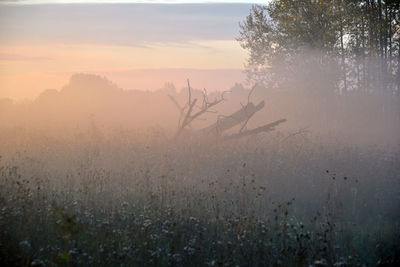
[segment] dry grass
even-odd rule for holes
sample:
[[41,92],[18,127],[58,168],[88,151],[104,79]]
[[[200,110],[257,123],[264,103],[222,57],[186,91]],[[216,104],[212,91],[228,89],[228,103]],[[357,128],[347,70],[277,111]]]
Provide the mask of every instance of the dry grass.
[[356,147],[334,142],[321,141],[314,137],[301,135],[286,139],[279,133],[219,144],[212,140],[205,142],[190,141],[171,144],[158,132],[142,134],[121,133],[105,136],[92,133],[64,138],[48,138],[31,133],[7,134],[3,133],[4,141],[1,146],[0,189],[0,261],[7,265],[79,266],[90,265],[153,265],[157,266],[168,265],[186,266],[190,265],[301,266],[307,265],[324,266],[395,265],[399,263],[400,248],[399,207],[399,190],[400,164],[399,149],[386,150],[375,147]]

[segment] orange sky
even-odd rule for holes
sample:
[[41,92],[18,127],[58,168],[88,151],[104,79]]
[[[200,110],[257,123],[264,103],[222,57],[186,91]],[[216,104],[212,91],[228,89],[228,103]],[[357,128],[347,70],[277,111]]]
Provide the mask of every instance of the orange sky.
[[[0,60],[0,84],[1,90],[0,97],[9,97],[14,99],[33,98],[46,89],[59,89],[66,84],[71,74],[79,72],[101,73],[106,72],[122,72],[137,69],[182,68],[205,69],[241,69],[246,55],[237,42],[224,40],[225,41],[207,41],[188,44],[177,44],[149,45],[149,47],[135,47],[111,45],[76,44],[71,45],[63,44],[20,45],[8,46],[0,46],[1,55],[9,55]],[[135,81],[131,84],[145,84],[145,81]],[[159,88],[163,85],[166,80],[159,80]],[[150,82],[154,84],[154,80]]]
[[[154,69],[173,69],[224,70],[242,70],[246,59],[246,53],[235,39],[239,33],[238,23],[245,18],[251,6],[243,4],[205,5],[101,5],[78,4],[72,5],[0,5],[0,98],[6,97],[18,100],[35,98],[46,89],[61,89],[68,81],[71,74],[80,72],[101,74],[108,73],[117,74],[106,77],[127,89],[155,90],[162,87],[165,82],[174,82],[179,90],[180,80],[184,83],[189,73],[183,72],[166,81],[164,77],[135,76],[135,80],[129,83],[129,77],[121,75],[133,70]],[[224,77],[216,87],[224,83],[228,87],[243,81],[243,77]],[[212,85],[212,81],[207,81],[207,85]]]

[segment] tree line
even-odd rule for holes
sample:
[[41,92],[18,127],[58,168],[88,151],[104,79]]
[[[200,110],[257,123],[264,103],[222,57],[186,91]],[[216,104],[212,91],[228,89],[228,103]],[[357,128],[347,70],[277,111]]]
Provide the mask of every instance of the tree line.
[[238,39],[242,47],[250,52],[247,64],[247,72],[249,80],[263,83],[271,87],[283,88],[288,87],[301,87],[312,92],[321,92],[345,94],[351,92],[379,93],[399,96],[400,72],[400,2],[395,0],[275,0],[265,5],[254,5],[246,19],[240,23],[240,31]]

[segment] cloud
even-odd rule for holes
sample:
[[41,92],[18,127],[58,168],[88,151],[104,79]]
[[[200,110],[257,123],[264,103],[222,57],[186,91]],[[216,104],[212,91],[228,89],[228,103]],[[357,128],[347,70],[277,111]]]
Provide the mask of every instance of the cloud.
[[0,52],[0,61],[43,61],[43,60],[45,61],[54,60],[54,59],[47,57],[38,57],[30,56],[15,54],[7,54],[3,53],[2,55]]
[[247,15],[251,6],[246,4],[209,4],[195,5],[183,4],[179,5],[143,4],[118,4],[98,5],[83,4],[79,5],[8,5],[0,7],[0,42],[5,43],[39,43],[44,42],[113,44],[135,46],[145,46],[149,43],[187,43],[191,41],[206,40],[233,40],[238,34],[238,22],[242,21]]

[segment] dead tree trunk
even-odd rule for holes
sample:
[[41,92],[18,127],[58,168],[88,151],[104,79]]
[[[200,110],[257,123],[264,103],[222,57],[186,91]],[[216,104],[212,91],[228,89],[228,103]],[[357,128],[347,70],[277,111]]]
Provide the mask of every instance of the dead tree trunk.
[[[193,133],[196,136],[208,136],[210,135],[219,136],[226,140],[234,139],[248,136],[264,132],[269,132],[275,129],[274,127],[286,121],[286,119],[281,119],[276,121],[251,130],[245,130],[247,123],[252,116],[263,108],[265,104],[263,100],[256,105],[250,101],[250,97],[256,86],[254,86],[249,92],[246,106],[242,105],[242,108],[228,116],[219,116],[216,122],[209,126],[202,129],[198,130]],[[209,109],[225,100],[224,95],[225,92],[222,93],[221,98],[211,102],[208,101],[207,91],[204,88],[203,97],[203,102],[201,106],[196,108],[197,99],[192,99],[192,94],[190,84],[188,79],[188,103],[182,108],[177,101],[173,97],[169,95],[171,100],[180,111],[180,115],[177,132],[174,139],[177,139],[188,126],[196,119],[207,112],[213,112]],[[222,136],[222,133],[238,125],[242,125],[237,133],[225,136]]]
[[264,107],[264,101],[261,101],[256,107],[251,101],[244,107],[230,115],[217,120],[217,122],[209,126],[198,131],[199,134],[203,134],[207,135],[212,134],[221,134],[225,131],[232,128],[237,125],[241,123],[246,121],[253,116],[253,115]]
[[275,129],[274,127],[282,123],[286,122],[286,119],[281,119],[276,121],[254,129],[250,130],[248,130],[237,133],[224,137],[227,140],[244,137],[256,134],[263,132],[269,132],[274,130]]

